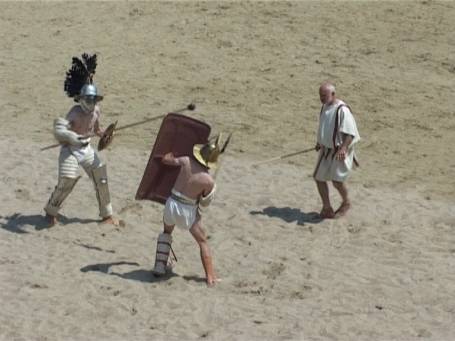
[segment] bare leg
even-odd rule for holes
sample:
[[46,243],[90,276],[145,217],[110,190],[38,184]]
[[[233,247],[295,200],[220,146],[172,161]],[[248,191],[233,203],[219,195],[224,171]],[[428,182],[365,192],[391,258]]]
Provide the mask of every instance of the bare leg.
[[211,253],[204,230],[202,229],[201,222],[199,216],[196,221],[191,228],[190,231],[200,248],[200,254],[206,277],[207,286],[211,287],[215,285],[217,280],[214,272]]
[[163,222],[164,228],[163,233],[170,234],[172,234],[174,227],[174,225],[167,225],[164,223]]
[[335,213],[337,217],[344,216],[347,212],[350,209],[351,205],[348,195],[348,191],[346,186],[344,182],[333,181],[333,184],[340,194],[342,198],[342,203]]
[[317,187],[321,198],[322,200],[323,205],[322,209],[320,213],[321,218],[334,218],[335,214],[332,207],[331,206],[329,196],[329,191],[328,186],[326,182],[316,180]]

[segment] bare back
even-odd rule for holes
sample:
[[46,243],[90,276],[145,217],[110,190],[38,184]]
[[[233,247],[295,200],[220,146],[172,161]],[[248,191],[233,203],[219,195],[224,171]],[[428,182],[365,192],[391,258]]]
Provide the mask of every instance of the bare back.
[[194,199],[198,199],[202,195],[207,195],[212,189],[214,185],[214,181],[212,177],[208,172],[208,170],[192,158],[186,156],[175,158],[176,163],[181,167],[176,181],[173,188],[188,197]]

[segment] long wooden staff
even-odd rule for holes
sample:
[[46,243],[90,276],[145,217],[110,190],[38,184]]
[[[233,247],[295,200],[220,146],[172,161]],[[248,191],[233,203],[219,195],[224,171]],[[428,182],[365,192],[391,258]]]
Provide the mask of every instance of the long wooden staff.
[[[62,145],[62,143],[58,143],[54,144],[44,147],[43,147],[39,150],[42,151],[50,149],[55,148]],[[89,138],[97,136],[96,134],[91,134],[83,137],[85,140],[85,138]]]
[[[115,130],[116,131],[117,131],[129,128],[134,126],[141,125],[148,122],[156,120],[162,118],[163,118],[168,114],[161,114],[163,115],[156,116],[151,118],[145,119],[141,121],[125,125],[120,127],[116,127]],[[171,112],[176,113],[178,113],[182,112],[186,110],[190,110],[191,111],[195,109],[195,105],[192,103],[185,107]]]
[[[228,137],[220,151],[220,156],[224,153],[227,147],[228,146],[231,139],[233,133],[230,133]],[[218,165],[215,171],[214,178],[215,181],[216,179],[219,171],[221,167],[222,159],[221,157],[218,163],[218,164]]]
[[[143,124],[149,122],[159,119],[163,118],[168,114],[164,114],[146,119],[119,127],[116,127],[117,122],[110,125],[106,130],[106,132],[100,140],[110,140],[106,143],[100,143],[99,146],[100,148],[100,144],[103,145],[100,150],[105,148],[111,141],[113,136],[113,132]],[[191,103],[183,108],[173,111],[173,113],[179,113],[184,111],[189,110],[193,111],[195,108],[195,104]],[[40,149],[42,151],[60,146],[62,143],[58,143],[51,145],[47,146]],[[98,136],[95,134],[89,134],[91,135],[85,136],[85,138]]]
[[252,165],[253,167],[270,162],[280,160],[291,157],[297,155],[306,153],[311,151],[315,151],[315,147],[313,147],[307,149],[291,153],[283,155],[269,159],[261,161]]

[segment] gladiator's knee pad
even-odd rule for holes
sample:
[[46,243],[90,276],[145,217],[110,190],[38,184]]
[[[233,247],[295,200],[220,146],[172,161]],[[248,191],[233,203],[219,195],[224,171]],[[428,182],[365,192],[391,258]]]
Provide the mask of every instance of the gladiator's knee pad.
[[158,276],[166,274],[166,270],[168,265],[169,256],[171,248],[172,241],[172,237],[170,234],[162,233],[158,236],[156,251],[156,255],[154,268],[152,272]]
[[112,207],[111,203],[107,177],[107,172],[106,165],[101,166],[92,170],[92,180],[93,178],[97,198],[99,206],[100,216],[104,218],[112,215]]
[[63,202],[72,190],[80,177],[75,178],[61,177],[58,182],[58,183],[53,192],[47,204],[44,209],[46,213],[52,216],[57,216]]

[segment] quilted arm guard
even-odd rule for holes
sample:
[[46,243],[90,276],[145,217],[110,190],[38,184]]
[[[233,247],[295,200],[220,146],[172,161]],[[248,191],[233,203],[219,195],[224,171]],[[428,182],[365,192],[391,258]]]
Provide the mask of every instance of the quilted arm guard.
[[80,139],[82,136],[73,131],[69,129],[69,121],[65,119],[61,118],[54,119],[54,136],[60,143],[69,144],[73,146],[80,147],[88,143],[90,139]]

